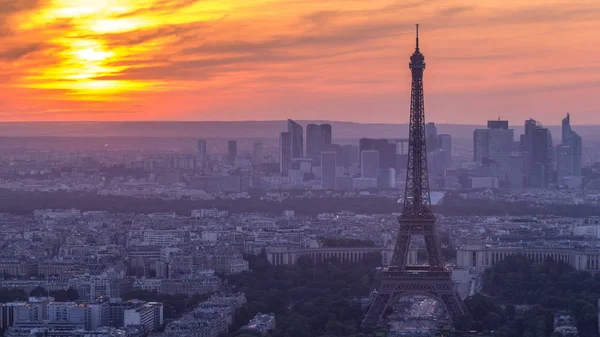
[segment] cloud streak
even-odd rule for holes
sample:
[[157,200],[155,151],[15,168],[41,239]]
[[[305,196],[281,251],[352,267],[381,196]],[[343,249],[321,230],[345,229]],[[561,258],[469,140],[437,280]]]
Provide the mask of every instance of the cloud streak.
[[[213,119],[215,110],[244,119],[273,119],[286,106],[299,116],[278,116],[308,119],[314,114],[329,119],[353,119],[363,122],[404,122],[407,117],[394,110],[401,106],[408,106],[408,56],[414,47],[414,21],[416,17],[423,27],[421,45],[427,59],[426,90],[432,118],[457,118],[449,122],[478,123],[488,118],[480,111],[485,99],[514,100],[513,116],[532,108],[522,108],[525,94],[563,96],[561,109],[589,111],[592,105],[600,103],[592,92],[598,80],[597,64],[594,57],[600,50],[600,38],[591,32],[599,30],[600,4],[582,1],[557,1],[552,4],[539,0],[510,4],[502,1],[450,0],[399,1],[391,0],[355,1],[277,0],[138,0],[93,2],[82,0],[0,0],[0,18],[7,29],[0,36],[0,74],[8,103],[4,110],[24,104],[39,108],[39,113],[20,114],[22,119],[93,119],[114,118],[114,111],[124,110],[124,119]],[[445,102],[451,93],[473,91],[473,110],[464,107],[463,97]],[[557,108],[541,100],[540,110]],[[573,89],[581,92],[577,100],[570,100]],[[560,83],[544,83],[547,76]],[[589,121],[600,122],[600,118],[589,115]],[[145,108],[130,109],[141,102]]]

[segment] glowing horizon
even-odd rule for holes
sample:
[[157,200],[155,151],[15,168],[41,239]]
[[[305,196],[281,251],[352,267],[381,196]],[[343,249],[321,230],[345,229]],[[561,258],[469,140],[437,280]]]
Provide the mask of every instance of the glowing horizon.
[[425,93],[427,119],[438,123],[482,124],[499,116],[515,125],[530,117],[549,125],[557,125],[567,111],[571,112],[574,124],[600,124],[600,115],[594,109],[600,102],[596,92],[600,86],[600,64],[597,57],[600,46],[599,21],[600,3],[588,1],[514,1],[508,5],[503,1],[447,0],[297,1],[256,0],[20,0],[3,3],[0,14],[5,30],[0,35],[0,75],[2,79],[0,121],[271,120],[293,119],[404,123],[407,119],[410,81],[408,58],[414,48],[414,23],[420,23],[420,47],[426,58]]

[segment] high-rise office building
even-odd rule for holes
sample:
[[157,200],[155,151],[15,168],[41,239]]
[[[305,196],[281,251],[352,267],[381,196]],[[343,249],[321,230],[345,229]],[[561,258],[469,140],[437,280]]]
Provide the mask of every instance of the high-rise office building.
[[525,134],[521,136],[521,149],[523,153],[523,169],[525,184],[526,187],[532,187],[543,188],[547,187],[551,179],[553,173],[554,153],[551,134],[549,130],[545,128],[539,123],[532,119],[528,119],[525,124]]
[[428,169],[430,177],[434,178],[437,176],[443,176],[446,169],[450,167],[448,156],[447,152],[439,148],[432,151],[428,151],[427,158]]
[[436,137],[436,149],[441,151],[441,155],[443,160],[443,164],[444,168],[449,168],[452,163],[452,137],[447,134],[441,134]]
[[261,165],[254,165],[252,166],[251,177],[251,185],[253,189],[257,189],[258,190],[262,189],[262,183],[263,169]]
[[258,165],[262,164],[263,156],[263,143],[260,141],[258,141],[253,144],[252,161],[254,165]]
[[562,136],[561,143],[557,148],[557,174],[559,177],[574,176],[581,176],[582,158],[582,139],[580,135],[571,129],[570,120],[570,114],[568,114],[562,121]]
[[380,153],[376,150],[362,150],[361,153],[361,178],[377,178],[377,170],[381,167],[379,166],[380,160]]
[[359,157],[358,146],[354,145],[343,145],[342,148],[342,154],[341,165],[337,165],[347,168],[358,164],[359,162]]
[[321,177],[322,189],[327,190],[336,190],[336,180],[337,158],[337,153],[332,151],[325,151],[321,153],[321,159],[320,157],[321,165]]
[[425,125],[426,147],[428,153],[436,149],[438,144],[437,143],[437,128],[433,122],[431,122]]
[[510,175],[514,178],[515,169],[521,170],[521,167],[516,168],[511,166],[513,162],[511,158],[514,148],[514,130],[509,128],[509,123],[505,120],[492,120],[487,122],[487,129],[475,129],[473,136],[473,145],[474,161],[482,165],[479,167],[484,171],[479,174],[486,176],[497,177],[501,185],[505,187],[515,186],[514,180]]
[[509,124],[508,120],[503,120],[497,119],[499,120],[489,120],[487,123],[487,128],[490,129],[509,129]]
[[235,140],[232,140],[228,141],[228,163],[229,165],[233,165],[235,164],[235,160],[237,156],[237,143]]
[[552,161],[554,153],[551,149],[553,149],[551,134],[548,129],[541,127],[536,129],[534,139],[533,166],[529,181],[531,187],[538,187],[543,188],[547,187],[551,178],[553,165]]
[[489,129],[475,129],[473,135],[473,161],[479,163],[483,162],[484,158],[489,158]]
[[280,135],[279,143],[280,167],[280,172],[283,176],[287,176],[288,172],[291,168],[292,164],[292,134],[289,132],[282,132]]
[[534,137],[535,131],[537,127],[537,123],[534,119],[530,119],[525,122],[525,133],[521,137],[521,150],[523,154],[523,172],[524,176],[530,176],[533,165]]
[[556,150],[557,168],[557,177],[569,177],[574,175],[574,152],[572,147],[568,145],[561,144],[558,145]]
[[474,132],[473,144],[474,148],[474,161],[480,163],[484,162],[486,160],[494,161],[500,165],[508,165],[513,150],[514,142],[514,130],[508,128],[508,121],[496,120],[498,121],[488,121],[488,129],[476,129]]
[[206,161],[208,157],[207,150],[207,141],[202,139],[197,141],[197,145],[198,157],[200,161]]
[[332,128],[330,124],[323,124],[319,125],[315,124],[309,124],[306,128],[306,156],[313,159],[317,164],[320,159],[320,153],[326,149],[332,144]]
[[359,153],[360,157],[359,159],[362,166],[362,155],[363,151],[367,151],[374,150],[379,153],[379,168],[396,168],[396,162],[397,146],[396,142],[386,139],[379,139],[361,138],[359,141]]
[[395,188],[396,172],[394,168],[389,168],[387,169],[378,169],[377,172],[377,188],[380,189],[390,189]]
[[302,126],[289,118],[287,124],[288,128],[289,134],[290,132],[292,144],[291,142],[292,152],[292,158],[304,158],[303,146],[304,148],[303,130]]
[[445,151],[449,153],[451,153],[452,145],[452,139],[450,135],[446,134],[441,134],[436,137],[437,148]]

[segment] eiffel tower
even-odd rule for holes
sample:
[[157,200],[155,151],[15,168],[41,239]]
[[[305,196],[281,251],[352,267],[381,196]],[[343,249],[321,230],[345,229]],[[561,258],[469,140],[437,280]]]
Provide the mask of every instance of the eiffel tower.
[[[410,59],[409,67],[412,74],[409,138],[408,163],[403,212],[399,219],[400,226],[391,265],[384,268],[381,274],[381,284],[367,313],[362,323],[362,328],[366,330],[372,330],[382,323],[384,314],[402,297],[414,295],[424,295],[437,300],[444,305],[449,316],[453,320],[467,312],[466,308],[455,290],[450,271],[446,269],[441,259],[439,242],[435,227],[435,218],[431,206],[428,177],[424,109],[423,84],[423,72],[425,68],[424,55],[419,51],[418,24],[416,24],[416,48]],[[416,235],[424,237],[429,264],[425,266],[414,266],[408,265],[408,254],[411,237]]]

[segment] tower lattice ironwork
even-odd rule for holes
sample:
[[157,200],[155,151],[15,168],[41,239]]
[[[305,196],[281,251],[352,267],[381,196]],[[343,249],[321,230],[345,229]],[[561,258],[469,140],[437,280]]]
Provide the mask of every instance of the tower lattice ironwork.
[[[383,322],[384,315],[401,297],[413,295],[423,295],[434,298],[443,303],[451,319],[455,319],[467,312],[465,306],[455,290],[450,271],[443,264],[440,253],[440,247],[435,227],[435,217],[432,211],[430,198],[427,161],[423,85],[423,72],[425,68],[425,57],[419,50],[418,23],[416,29],[416,48],[410,59],[409,67],[412,74],[409,133],[408,163],[403,212],[399,219],[400,226],[395,248],[390,266],[384,268],[381,274],[381,283],[375,295],[373,302],[362,323],[362,327],[367,330],[376,328],[378,324]],[[409,248],[412,236],[423,236],[425,243],[428,259],[428,265],[414,266],[408,264],[408,258]]]

